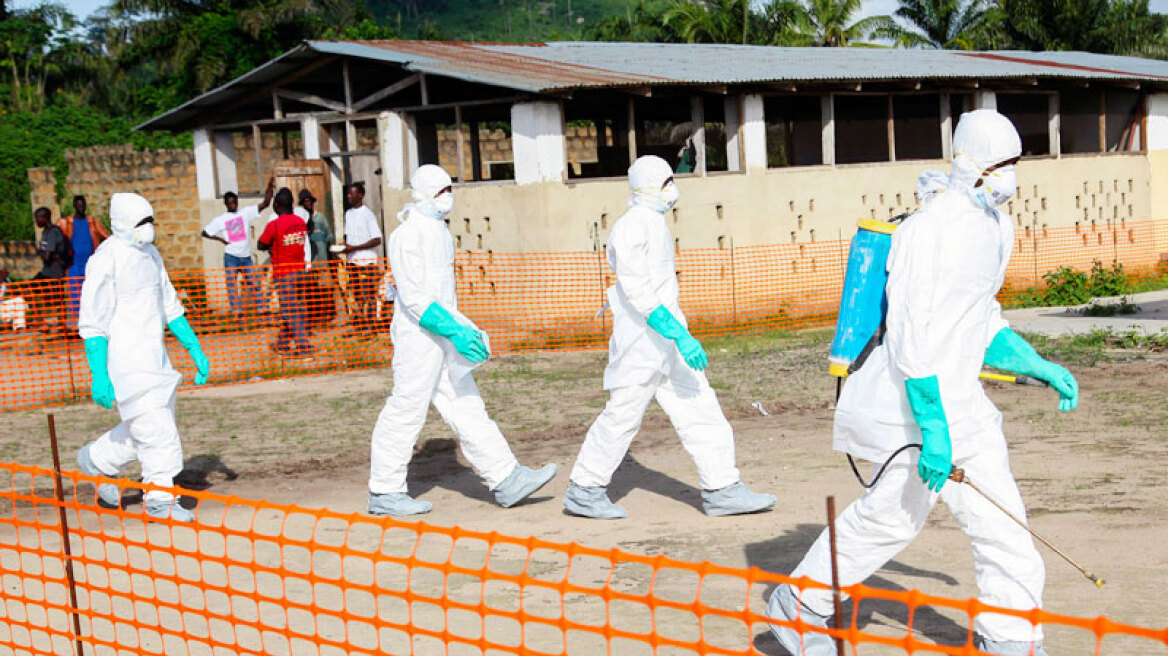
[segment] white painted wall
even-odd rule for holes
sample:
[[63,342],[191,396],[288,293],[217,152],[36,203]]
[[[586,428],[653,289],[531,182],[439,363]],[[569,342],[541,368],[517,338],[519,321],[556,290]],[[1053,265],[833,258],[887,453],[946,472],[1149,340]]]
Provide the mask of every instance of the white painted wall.
[[381,167],[383,183],[388,189],[402,189],[406,187],[410,171],[407,171],[409,156],[407,141],[408,128],[405,121],[400,113],[386,111],[380,113],[377,120]]
[[301,119],[301,131],[303,142],[303,151],[305,159],[319,159],[321,151],[320,146],[320,125],[318,119],[313,116],[308,116]]
[[1168,150],[1168,94],[1162,93],[1148,94],[1147,101],[1147,110],[1148,150]]
[[563,181],[566,177],[566,164],[561,103],[540,101],[514,104],[511,111],[512,127],[512,142],[516,183],[520,185],[549,181]]
[[234,133],[227,132],[215,133],[214,144],[214,155],[218,186],[217,192],[238,191],[238,183],[236,161],[236,151],[234,141]]
[[996,94],[994,91],[986,90],[979,90],[974,93],[974,109],[997,109]]
[[744,159],[747,171],[754,169],[765,169],[767,165],[766,125],[763,96],[756,94],[743,95],[743,126],[742,131],[743,137]]
[[193,133],[193,147],[195,160],[198,196],[201,199],[214,199],[216,195],[215,165],[212,140],[210,132],[206,129],[196,129]]

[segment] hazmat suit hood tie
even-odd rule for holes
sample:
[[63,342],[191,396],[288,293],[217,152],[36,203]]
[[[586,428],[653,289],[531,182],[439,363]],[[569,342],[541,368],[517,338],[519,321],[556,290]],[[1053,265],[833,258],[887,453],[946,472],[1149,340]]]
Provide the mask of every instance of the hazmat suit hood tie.
[[452,185],[452,179],[446,171],[439,166],[426,164],[420,167],[415,171],[411,179],[411,191],[413,202],[407,204],[397,215],[399,222],[403,222],[415,214],[442,221],[453,208],[453,192],[438,193]]
[[670,180],[674,172],[666,161],[656,156],[644,156],[637,159],[628,171],[629,184],[633,194],[628,203],[628,207],[641,206],[663,215],[678,201],[679,192],[675,183]]
[[152,222],[141,223],[146,219],[153,219],[154,214],[151,204],[143,197],[134,193],[116,193],[111,196],[110,203],[110,218],[112,231],[114,235],[126,243],[137,248],[144,248],[152,244],[154,240],[154,226]]

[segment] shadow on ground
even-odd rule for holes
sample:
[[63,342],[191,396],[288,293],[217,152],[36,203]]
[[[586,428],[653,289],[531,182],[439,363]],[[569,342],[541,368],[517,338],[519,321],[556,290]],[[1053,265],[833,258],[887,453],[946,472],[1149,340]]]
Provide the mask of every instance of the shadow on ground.
[[[788,574],[793,571],[824,528],[820,525],[800,524],[773,539],[747,544],[744,549],[747,565],[767,571]],[[843,616],[846,629],[854,622],[855,628],[862,631],[881,626],[890,628],[902,634],[909,621],[909,608],[901,603],[883,600],[862,600],[858,611],[850,600],[843,604]],[[958,646],[966,644],[969,639],[969,628],[939,613],[930,607],[924,606],[914,609],[912,624],[915,633],[937,643]],[[887,590],[906,591],[910,589],[879,575],[883,572],[940,581],[955,587],[959,581],[943,572],[919,569],[894,561],[889,562],[877,573],[864,582],[867,586]],[[783,656],[788,653],[777,641],[769,630],[755,635],[754,644],[757,650],[767,655]],[[765,589],[760,607],[765,607],[773,588]],[[889,629],[878,632],[889,636]]]

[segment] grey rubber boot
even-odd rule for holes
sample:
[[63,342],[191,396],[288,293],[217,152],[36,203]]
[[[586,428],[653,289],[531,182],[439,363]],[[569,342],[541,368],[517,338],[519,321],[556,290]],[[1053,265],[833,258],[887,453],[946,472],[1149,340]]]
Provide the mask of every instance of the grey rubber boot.
[[974,647],[980,651],[999,656],[1047,656],[1047,652],[1045,651],[1041,642],[1019,641],[993,641],[980,634],[975,633],[974,640]]
[[[836,656],[837,652],[834,640],[825,634],[816,632],[799,633],[795,628],[771,624],[769,628],[780,643],[793,656]],[[770,597],[765,614],[772,619],[794,622],[797,618],[810,625],[827,628],[830,617],[822,616],[809,609],[799,601],[793,588],[789,585],[784,584],[777,587]]]
[[511,507],[533,494],[554,478],[557,472],[557,466],[549,463],[538,470],[533,470],[525,466],[517,464],[511,473],[493,491],[497,503],[504,508]]
[[717,490],[702,490],[703,510],[708,516],[717,517],[758,512],[772,508],[776,503],[776,496],[769,494],[762,494],[753,492],[741,481]]
[[[99,506],[110,509],[120,509],[120,488],[114,484],[106,483],[97,485],[97,501]],[[91,476],[110,477],[105,473],[99,470],[92,460],[89,451],[91,444],[87,444],[78,451],[77,460],[80,471],[85,474]]]
[[177,498],[172,498],[168,500],[145,500],[144,505],[145,512],[148,516],[156,519],[170,519],[177,522],[188,523],[194,522],[194,515],[188,510],[180,505]]
[[563,503],[565,510],[572,514],[584,517],[599,519],[618,519],[627,517],[627,513],[624,508],[611,502],[607,495],[607,488],[603,486],[589,487],[580,486],[572,481],[565,494]]
[[368,512],[373,515],[380,516],[404,516],[430,513],[433,504],[427,501],[414,499],[406,494],[402,493],[390,494],[379,494],[369,493]]

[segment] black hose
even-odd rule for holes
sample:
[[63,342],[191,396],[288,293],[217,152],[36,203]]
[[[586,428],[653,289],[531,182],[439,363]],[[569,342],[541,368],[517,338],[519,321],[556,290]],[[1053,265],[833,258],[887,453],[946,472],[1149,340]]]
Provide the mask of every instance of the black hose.
[[848,461],[857,480],[865,489],[869,489],[876,485],[887,467],[900,453],[910,448],[922,448],[922,444],[906,444],[895,451],[881,466],[875,475],[871,482],[865,482],[854,461],[851,454],[847,454]]

